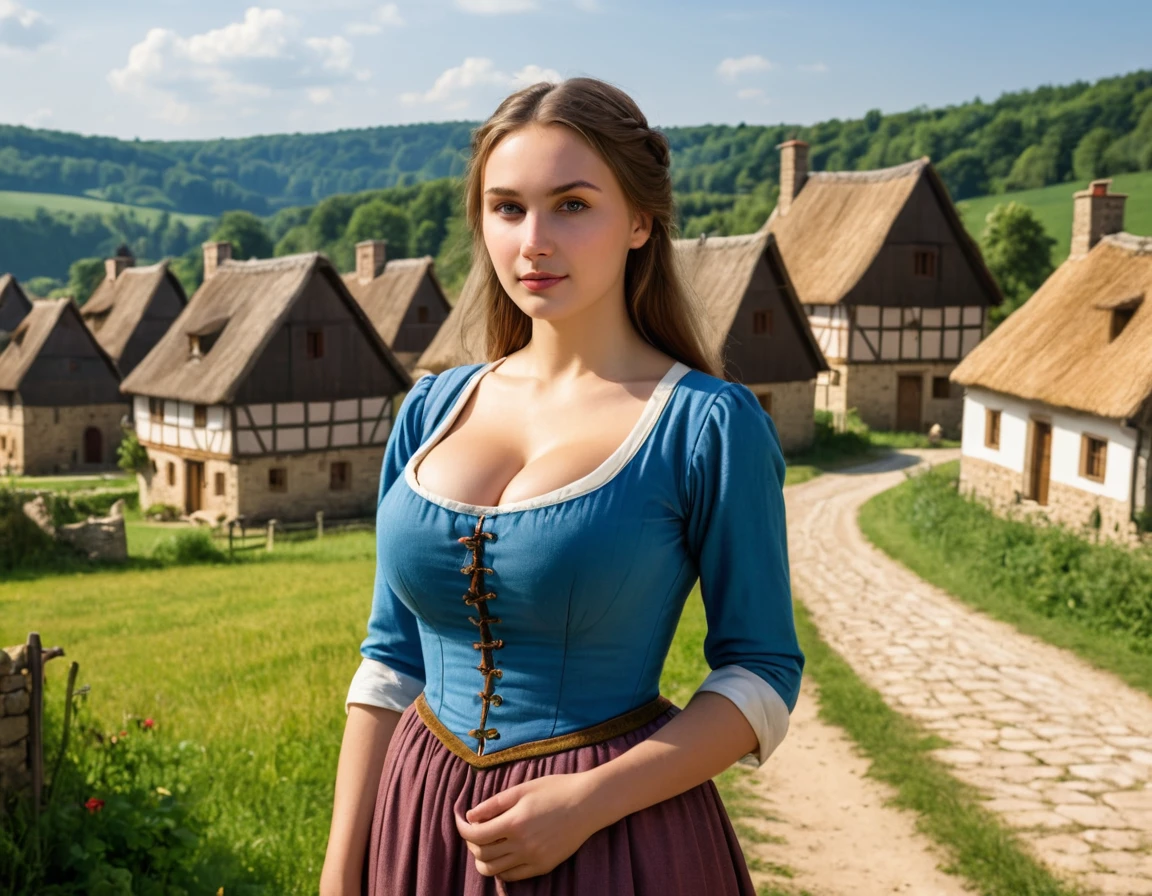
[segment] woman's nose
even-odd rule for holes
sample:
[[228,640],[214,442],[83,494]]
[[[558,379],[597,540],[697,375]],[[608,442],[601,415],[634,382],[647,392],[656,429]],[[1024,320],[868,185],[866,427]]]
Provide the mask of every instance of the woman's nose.
[[524,216],[521,244],[521,253],[525,258],[547,256],[552,253],[552,242],[542,215],[534,213],[529,213]]

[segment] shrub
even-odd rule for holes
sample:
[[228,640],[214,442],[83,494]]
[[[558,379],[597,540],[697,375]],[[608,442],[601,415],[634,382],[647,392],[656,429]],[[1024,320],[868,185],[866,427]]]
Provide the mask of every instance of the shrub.
[[228,557],[217,547],[210,534],[203,530],[189,530],[162,540],[153,549],[152,558],[166,565],[185,565],[201,563],[222,563],[228,561]]
[[169,522],[177,520],[183,515],[181,509],[175,505],[167,504],[157,503],[149,505],[145,510],[144,514],[147,519],[164,522]]

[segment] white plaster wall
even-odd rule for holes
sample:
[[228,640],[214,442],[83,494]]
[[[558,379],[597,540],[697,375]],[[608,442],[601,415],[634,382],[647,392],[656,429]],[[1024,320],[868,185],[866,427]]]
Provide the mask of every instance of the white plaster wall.
[[[1025,470],[1029,418],[1034,414],[1050,418],[1052,425],[1051,480],[1094,494],[1121,501],[1129,500],[1136,433],[1119,421],[1050,407],[1043,404],[981,389],[968,388],[965,398],[962,443],[962,454],[997,464],[1021,473]],[[1104,483],[1099,483],[1079,475],[1082,437],[1084,433],[1108,440]],[[1001,410],[1000,450],[985,447],[985,409]]]

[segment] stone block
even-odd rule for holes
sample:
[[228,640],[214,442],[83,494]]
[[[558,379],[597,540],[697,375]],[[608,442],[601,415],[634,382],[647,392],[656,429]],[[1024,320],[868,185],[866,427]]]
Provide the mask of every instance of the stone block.
[[0,719],[0,746],[10,746],[18,742],[29,734],[29,719],[27,715],[10,716]]
[[3,715],[9,716],[26,714],[30,705],[30,693],[26,689],[5,694],[2,700],[3,710]]
[[30,680],[25,676],[21,674],[13,674],[0,677],[0,693],[8,693],[19,690],[30,690]]

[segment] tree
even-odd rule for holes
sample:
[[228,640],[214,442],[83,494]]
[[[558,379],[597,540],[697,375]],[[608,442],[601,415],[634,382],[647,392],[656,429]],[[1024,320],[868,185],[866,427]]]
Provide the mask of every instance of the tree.
[[388,242],[388,252],[391,257],[406,257],[409,243],[409,234],[410,226],[408,216],[398,207],[382,200],[374,200],[358,207],[352,215],[347,227],[346,236],[353,244],[365,240],[382,239]]
[[999,204],[987,215],[981,241],[985,262],[1000,286],[1005,298],[1001,306],[992,309],[990,316],[993,326],[997,325],[1024,303],[1052,272],[1051,250],[1056,242],[1044,230],[1042,225],[1030,208],[1014,201],[1006,204]]
[[64,294],[72,297],[78,305],[83,305],[99,285],[106,275],[104,260],[100,258],[83,258],[72,263],[69,269],[69,280],[64,289]]
[[240,259],[257,258],[270,258],[274,252],[272,242],[261,219],[250,212],[236,210],[227,212],[221,217],[215,230],[209,238],[212,241],[226,241],[232,244],[234,258]]

